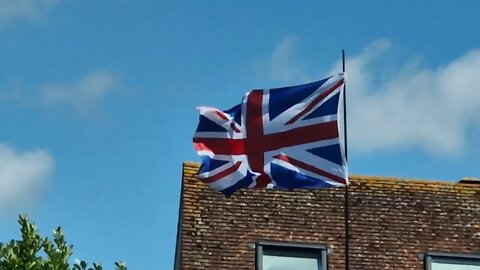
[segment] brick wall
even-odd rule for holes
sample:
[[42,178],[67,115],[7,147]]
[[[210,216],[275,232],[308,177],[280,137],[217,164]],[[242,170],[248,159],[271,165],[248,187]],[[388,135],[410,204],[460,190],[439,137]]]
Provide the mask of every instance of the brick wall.
[[[239,191],[229,198],[199,182],[195,176],[199,164],[185,162],[183,170],[182,205],[179,227],[178,264],[185,269],[255,269],[255,250],[251,245],[260,240],[269,240],[319,244],[330,246],[334,252],[328,256],[330,270],[344,269],[344,188],[288,191],[253,189]],[[350,176],[350,261],[351,269],[423,269],[422,262],[418,256],[429,250],[468,253],[480,253],[480,185],[461,184],[376,177]]]

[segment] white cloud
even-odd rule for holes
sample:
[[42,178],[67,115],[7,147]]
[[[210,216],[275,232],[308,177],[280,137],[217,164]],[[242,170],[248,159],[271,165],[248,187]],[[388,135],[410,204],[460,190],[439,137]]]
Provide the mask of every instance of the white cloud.
[[52,83],[44,84],[40,89],[40,99],[48,105],[64,105],[74,108],[77,112],[86,113],[90,113],[98,103],[105,99],[107,95],[114,91],[116,87],[118,87],[120,80],[116,75],[108,71],[96,71],[88,74],[83,78],[78,81],[71,83]]
[[9,103],[33,107],[41,106],[51,108],[63,107],[69,110],[72,110],[84,116],[92,116],[97,117],[102,116],[101,111],[99,111],[101,103],[107,100],[116,90],[123,89],[121,83],[121,78],[116,74],[107,70],[98,70],[90,72],[76,80],[71,81],[55,82],[52,81],[38,84],[38,86],[33,86],[29,89],[25,87],[26,83],[18,79],[0,86],[0,103]]
[[[364,152],[381,149],[412,148],[418,148],[434,154],[459,154],[465,146],[467,129],[478,120],[480,112],[480,77],[477,72],[480,68],[480,50],[472,50],[447,64],[436,68],[423,67],[413,58],[405,62],[396,72],[384,78],[381,70],[375,66],[390,49],[388,41],[384,40],[375,42],[358,55],[348,60],[348,111],[349,147],[355,151]],[[384,65],[389,63],[382,63],[378,66]]]
[[9,21],[22,19],[34,20],[39,18],[54,6],[59,0],[0,0],[0,27]]
[[283,83],[290,83],[293,81],[304,80],[308,80],[308,76],[302,63],[298,61],[296,55],[298,39],[294,37],[288,37],[280,41],[268,59],[259,61],[254,65],[257,72],[271,80]]
[[[412,57],[399,63],[388,56],[395,55],[396,51],[388,39],[382,39],[374,42],[365,48],[360,54],[347,58],[347,69],[348,127],[349,149],[356,153],[361,153],[392,149],[418,149],[434,154],[454,155],[461,153],[467,143],[466,132],[471,128],[478,128],[480,123],[480,77],[478,72],[480,68],[480,49],[473,49],[441,66],[433,68],[422,66],[418,58]],[[297,82],[310,77],[302,65],[295,57],[295,39],[288,38],[280,42],[267,62],[268,72],[263,72],[272,79],[288,81],[294,78]],[[341,61],[333,65],[328,75],[334,74],[341,70]]]
[[25,152],[18,152],[11,146],[0,142],[0,213],[9,210],[22,211],[22,208],[30,204],[40,195],[54,171],[54,161],[50,154],[44,150],[36,150]]

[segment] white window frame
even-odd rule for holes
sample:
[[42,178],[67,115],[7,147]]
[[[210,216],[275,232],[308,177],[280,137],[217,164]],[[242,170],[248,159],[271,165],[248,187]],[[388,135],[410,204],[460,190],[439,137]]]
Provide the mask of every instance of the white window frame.
[[294,257],[303,257],[314,258],[318,259],[323,270],[328,270],[328,256],[329,251],[328,247],[323,245],[300,243],[288,242],[266,241],[260,241],[255,244],[256,254],[256,270],[263,270],[263,255],[282,255]]
[[436,260],[440,260],[444,259],[449,260],[457,260],[460,262],[466,262],[464,263],[473,262],[471,263],[476,262],[476,263],[480,262],[480,254],[457,253],[446,252],[441,252],[431,251],[424,254],[424,269],[427,270],[433,270],[432,267],[432,263]]

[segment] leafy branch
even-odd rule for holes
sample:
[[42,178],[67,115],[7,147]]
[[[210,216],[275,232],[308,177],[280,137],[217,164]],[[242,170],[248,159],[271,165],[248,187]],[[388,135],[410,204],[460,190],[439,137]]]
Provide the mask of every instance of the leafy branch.
[[[92,264],[93,268],[88,266],[85,261],[76,261],[71,267],[69,260],[73,252],[73,245],[67,245],[62,228],[59,227],[53,230],[53,241],[47,237],[43,238],[39,235],[38,229],[35,224],[30,222],[25,215],[20,215],[18,222],[20,224],[21,240],[11,240],[6,243],[0,243],[0,270],[103,270],[102,266],[95,263]],[[127,270],[126,265],[122,262],[115,262],[115,270]]]

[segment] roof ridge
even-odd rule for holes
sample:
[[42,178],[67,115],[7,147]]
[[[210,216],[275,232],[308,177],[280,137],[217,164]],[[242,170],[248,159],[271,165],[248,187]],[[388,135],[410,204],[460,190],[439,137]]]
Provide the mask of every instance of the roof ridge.
[[[424,184],[447,185],[458,185],[465,186],[467,185],[472,187],[472,184],[458,183],[458,181],[448,180],[429,179],[411,178],[403,177],[383,176],[361,175],[357,174],[353,174],[349,176],[349,180],[354,181],[369,181],[400,182],[406,182],[414,184]],[[200,162],[184,161],[183,164],[184,169],[187,168],[194,169],[198,169],[200,166]]]

